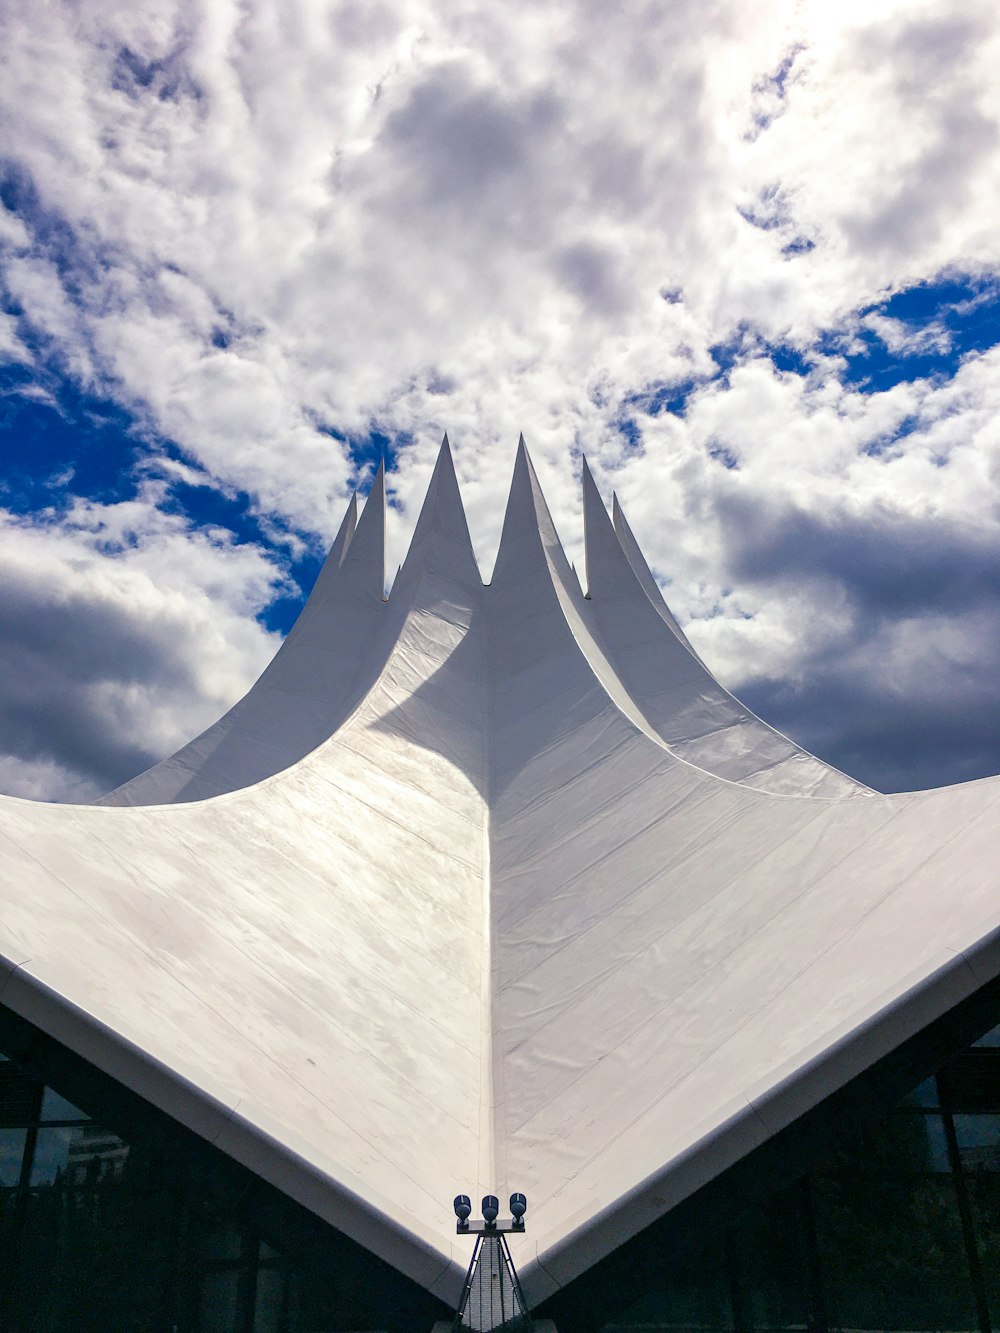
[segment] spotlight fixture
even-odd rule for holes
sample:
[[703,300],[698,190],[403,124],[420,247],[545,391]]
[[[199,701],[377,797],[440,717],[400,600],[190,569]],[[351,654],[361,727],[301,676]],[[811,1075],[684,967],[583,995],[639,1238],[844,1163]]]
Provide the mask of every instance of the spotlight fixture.
[[476,1235],[516,1232],[523,1233],[525,1229],[524,1217],[527,1209],[526,1196],[518,1191],[510,1195],[509,1203],[511,1218],[506,1220],[498,1220],[500,1208],[498,1197],[488,1193],[481,1201],[482,1221],[471,1221],[472,1205],[468,1194],[458,1194],[453,1201],[453,1208],[457,1221],[457,1234]]

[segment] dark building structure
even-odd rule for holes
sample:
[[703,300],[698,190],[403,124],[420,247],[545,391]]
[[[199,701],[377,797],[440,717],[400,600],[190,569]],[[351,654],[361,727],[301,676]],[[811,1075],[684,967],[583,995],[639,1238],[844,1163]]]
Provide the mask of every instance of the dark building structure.
[[[269,1201],[220,1156],[7,1013],[0,1017],[0,1037],[23,1058],[0,1057],[0,1329],[56,1333],[337,1333],[344,1329],[427,1330],[449,1310],[347,1239]],[[547,1303],[558,1328],[598,1333],[694,1333],[698,1330],[966,1330],[984,1333],[1000,1326],[1000,1025],[956,1052],[887,1114],[855,1124],[812,1158],[808,1172],[740,1200],[697,1197],[685,1218],[654,1224]],[[45,1064],[101,1104],[102,1113],[129,1129],[118,1133],[98,1127],[91,1116],[43,1082]]]

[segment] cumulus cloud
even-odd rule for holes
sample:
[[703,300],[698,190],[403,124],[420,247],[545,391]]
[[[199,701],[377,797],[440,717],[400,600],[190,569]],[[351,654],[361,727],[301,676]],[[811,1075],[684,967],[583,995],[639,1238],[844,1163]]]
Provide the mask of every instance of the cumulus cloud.
[[727,388],[712,381],[690,399],[684,425],[657,417],[646,426],[647,454],[617,474],[611,472],[636,529],[701,655],[763,715],[818,752],[876,786],[894,789],[963,780],[996,770],[998,756],[996,654],[1000,634],[997,485],[1000,475],[1000,352],[969,356],[956,374],[943,383],[920,379],[874,395],[845,387],[819,367],[811,375],[782,374],[764,357],[752,356],[731,372]]
[[106,505],[79,502],[58,518],[42,513],[25,518],[0,510],[0,657],[5,664],[0,689],[0,780],[10,793],[38,798],[93,799],[157,760],[213,720],[258,675],[278,644],[253,618],[273,595],[282,574],[260,549],[232,545],[228,534],[189,530],[183,519],[164,515],[147,494],[132,502]]
[[[978,352],[944,372],[865,393],[847,373],[851,358],[875,343],[891,357],[944,354],[953,342],[941,321],[916,328],[880,309],[887,294],[950,275],[977,279],[1000,268],[994,205],[1000,183],[1000,23],[993,3],[914,0],[628,3],[537,4],[528,11],[412,0],[362,4],[329,0],[56,0],[4,11],[0,95],[8,156],[0,224],[6,311],[0,323],[0,358],[44,365],[127,410],[149,453],[170,442],[161,493],[147,493],[143,542],[120,548],[83,535],[81,501],[56,517],[11,515],[8,554],[44,549],[60,569],[65,641],[97,629],[127,639],[136,677],[68,652],[48,693],[85,698],[95,727],[17,723],[48,650],[26,642],[9,674],[11,753],[32,792],[44,789],[48,762],[95,785],[166,750],[229,701],[271,640],[254,622],[276,587],[266,555],[171,517],[170,488],[185,482],[247,496],[264,533],[314,544],[332,536],[351,486],[364,481],[373,431],[395,449],[389,567],[400,560],[442,430],[449,429],[485,575],[491,567],[517,432],[524,429],[571,557],[580,560],[579,452],[586,451],[607,494],[614,487],[704,656],[801,737],[870,766],[883,735],[862,735],[898,685],[873,686],[875,661],[909,653],[921,686],[896,719],[897,755],[917,716],[996,709],[984,672],[955,666],[993,651],[996,621],[985,593],[994,579],[997,362]],[[89,579],[145,578],[169,551],[192,550],[180,598],[206,626],[216,605],[215,685],[206,686],[192,637],[172,633],[172,600],[152,597],[109,630],[67,551],[84,544]],[[903,786],[996,765],[953,728],[890,779]],[[819,683],[831,698],[859,697],[820,724]],[[14,582],[25,607],[48,596],[22,571]],[[161,721],[140,738],[137,690]]]

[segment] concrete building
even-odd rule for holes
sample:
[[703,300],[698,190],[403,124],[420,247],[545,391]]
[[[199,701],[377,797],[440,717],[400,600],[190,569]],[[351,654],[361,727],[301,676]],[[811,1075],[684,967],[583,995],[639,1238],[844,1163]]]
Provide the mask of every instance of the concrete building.
[[[730,1244],[718,1278],[693,1281],[690,1267],[780,1190],[797,1190],[823,1155],[870,1126],[939,1068],[942,1078],[911,1109],[906,1177],[948,1178],[957,1294],[946,1312],[863,1315],[885,1295],[876,1273],[852,1298],[850,1327],[981,1328],[991,1320],[989,1202],[974,1202],[964,1178],[994,1172],[1000,1135],[1000,1073],[972,1110],[944,1090],[960,1052],[1000,1022],[1000,778],[907,795],[881,796],[818,760],[754,716],[717,683],[666,606],[616,502],[610,516],[585,467],[586,593],[567,562],[522,441],[492,583],[481,582],[446,441],[401,572],[385,598],[383,473],[358,517],[354,500],[301,617],[261,679],[224,718],[176,754],[89,807],[0,799],[0,1038],[9,1089],[56,1088],[129,1143],[153,1142],[191,1198],[201,1186],[239,1221],[226,1262],[197,1258],[197,1288],[163,1328],[427,1328],[455,1305],[469,1256],[449,1213],[453,1194],[526,1193],[529,1227],[510,1246],[528,1300],[561,1329],[848,1326],[824,1295],[822,1226],[788,1223],[811,1238],[795,1314],[754,1313],[754,1274],[740,1278]],[[29,1142],[54,1126],[26,1103],[8,1116],[6,1224],[20,1237],[6,1276],[15,1315],[24,1266],[45,1251],[25,1220],[33,1206]],[[333,1294],[315,1317],[289,1291],[289,1265],[325,1271]],[[49,1311],[34,1326],[88,1328]],[[354,1275],[338,1315],[337,1273]],[[158,1329],[154,1314],[120,1326]]]

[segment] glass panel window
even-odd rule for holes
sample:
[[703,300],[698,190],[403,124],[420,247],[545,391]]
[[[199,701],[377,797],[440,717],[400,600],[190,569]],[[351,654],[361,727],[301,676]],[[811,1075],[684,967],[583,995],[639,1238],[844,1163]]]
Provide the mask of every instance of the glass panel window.
[[29,1182],[32,1187],[51,1185],[67,1177],[70,1160],[70,1151],[74,1138],[79,1134],[79,1130],[68,1128],[53,1128],[39,1130],[37,1137]]
[[963,1171],[1000,1171],[1000,1114],[979,1115],[955,1114],[954,1119],[955,1131]]
[[129,1149],[119,1138],[95,1126],[86,1125],[78,1127],[45,1127],[38,1130],[29,1184],[34,1187],[64,1183],[74,1185],[92,1184],[120,1178]]
[[803,1213],[801,1191],[795,1187],[776,1195],[735,1230],[733,1249],[739,1285],[748,1318],[754,1328],[772,1330],[805,1329],[814,1323],[810,1303],[805,1236],[806,1219]]
[[14,1187],[19,1183],[24,1149],[27,1135],[26,1128],[0,1128],[0,1187]]
[[1000,1057],[992,1051],[979,1050],[968,1052],[949,1063],[939,1076],[946,1104],[952,1111],[967,1112],[981,1112],[1000,1111]]
[[926,1143],[923,1152],[924,1168],[934,1173],[948,1173],[951,1168],[943,1120],[939,1115],[921,1116]]
[[901,1110],[894,1113],[882,1124],[857,1140],[828,1153],[817,1167],[819,1174],[852,1174],[897,1176],[928,1173],[944,1173],[950,1170],[943,1120],[940,1115],[911,1110]]
[[973,1045],[977,1048],[1000,1048],[1000,1024],[985,1034],[977,1041]]
[[240,1272],[234,1270],[206,1274],[203,1279],[201,1287],[199,1333],[236,1333],[239,1315]]
[[953,1181],[944,1177],[874,1179],[853,1173],[837,1177],[828,1175],[815,1183],[813,1194],[825,1304],[830,1329],[929,1330],[974,1330],[978,1326]]
[[1000,1328],[1000,1175],[982,1172],[967,1176],[965,1184],[969,1197],[986,1296],[994,1328]]
[[91,1119],[88,1115],[72,1104],[51,1088],[46,1087],[43,1095],[40,1116],[41,1121],[61,1121],[70,1120],[85,1121]]
[[630,1333],[634,1330],[693,1329],[729,1330],[733,1328],[731,1293],[724,1243],[720,1236],[720,1243],[698,1251],[682,1260],[673,1259],[663,1264],[658,1274],[642,1263],[638,1269],[646,1275],[633,1291],[623,1295],[621,1310],[602,1333]]
[[240,1261],[243,1251],[243,1235],[236,1227],[217,1217],[211,1216],[205,1218],[206,1224],[201,1239],[200,1250],[205,1264],[217,1264]]
[[254,1322],[254,1333],[278,1333],[281,1322],[285,1282],[283,1273],[277,1267],[264,1267],[257,1270],[256,1295]]
[[623,1302],[627,1307],[614,1321],[603,1326],[600,1333],[652,1333],[657,1330],[685,1330],[689,1329],[732,1330],[733,1324],[728,1299],[721,1293],[706,1305],[702,1294],[679,1288],[668,1292],[649,1293],[633,1303],[627,1304],[627,1296]]
[[905,1097],[902,1102],[903,1106],[912,1107],[935,1108],[939,1106],[939,1097],[936,1077],[931,1077],[922,1083]]
[[0,1068],[0,1126],[19,1126],[33,1123],[37,1115],[38,1095],[38,1084],[36,1080],[18,1070],[16,1066],[10,1064]]

